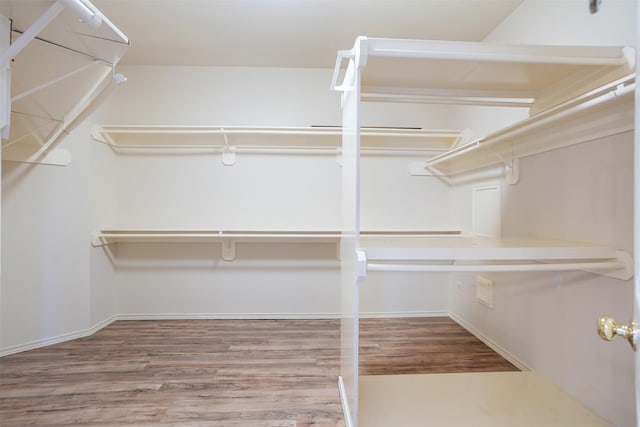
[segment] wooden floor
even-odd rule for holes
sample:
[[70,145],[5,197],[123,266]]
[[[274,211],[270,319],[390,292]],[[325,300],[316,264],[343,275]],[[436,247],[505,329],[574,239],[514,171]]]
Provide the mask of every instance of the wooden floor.
[[[337,386],[339,355],[339,320],[175,320],[171,321],[118,321],[90,337],[0,358],[0,425],[4,427],[34,425],[162,425],[270,427],[344,426]],[[506,371],[516,369],[449,318],[406,318],[402,319],[364,319],[361,324],[361,374],[400,374],[438,372]]]

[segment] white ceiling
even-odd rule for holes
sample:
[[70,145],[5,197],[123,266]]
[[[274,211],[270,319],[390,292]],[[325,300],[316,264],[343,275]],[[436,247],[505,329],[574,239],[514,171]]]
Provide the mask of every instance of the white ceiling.
[[520,4],[523,0],[92,0],[93,4],[130,38],[131,45],[121,64],[170,65],[259,66],[333,68],[337,50],[351,48],[356,36],[480,41]]

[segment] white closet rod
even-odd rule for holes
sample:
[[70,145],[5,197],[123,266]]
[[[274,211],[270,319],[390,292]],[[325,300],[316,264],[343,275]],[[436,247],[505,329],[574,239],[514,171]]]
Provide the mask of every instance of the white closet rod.
[[601,93],[603,88],[597,89],[582,96],[575,100],[571,100],[544,112],[537,116],[533,116],[530,121],[526,121],[521,124],[517,124],[501,133],[495,137],[491,137],[487,140],[483,138],[453,149],[426,162],[426,166],[434,166],[438,164],[455,158],[480,147],[487,147],[503,141],[510,138],[513,138],[524,132],[544,126],[593,107],[610,102],[617,98],[632,94],[635,89],[635,83],[625,84],[633,80],[633,76],[628,76],[606,87],[607,92]]
[[393,264],[379,263],[367,263],[367,271],[408,272],[534,272],[557,271],[586,270],[618,270],[626,268],[625,262],[617,261],[594,261],[592,262],[560,263],[520,264],[504,264],[458,265],[454,264],[446,265]]

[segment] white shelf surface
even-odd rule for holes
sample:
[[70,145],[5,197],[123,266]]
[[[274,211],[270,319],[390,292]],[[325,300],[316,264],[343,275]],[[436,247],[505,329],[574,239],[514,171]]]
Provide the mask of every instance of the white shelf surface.
[[133,243],[168,242],[184,243],[195,242],[221,242],[225,239],[232,239],[238,242],[258,242],[262,241],[283,242],[334,242],[340,239],[340,231],[324,230],[234,230],[200,229],[141,229],[103,229],[93,234],[93,246],[122,242]]
[[[93,139],[109,145],[115,150],[148,149],[184,149],[269,148],[340,149],[342,140],[342,128],[332,126],[284,127],[198,126],[113,125],[112,125],[95,125],[92,131]],[[362,127],[361,132],[363,148],[369,149],[418,150],[430,150],[443,151],[469,141],[466,131],[435,129],[368,127]]]
[[360,250],[365,253],[367,271],[420,272],[533,272],[556,271],[577,271],[581,270],[622,280],[629,280],[633,275],[633,259],[630,254],[610,246],[553,240],[529,239],[504,239],[474,238],[458,236],[369,236],[363,235],[360,239]]
[[[236,254],[235,243],[258,243],[262,242],[281,243],[334,243],[339,245],[342,233],[338,230],[321,229],[291,230],[276,230],[254,229],[236,230],[197,228],[123,228],[107,227],[94,232],[92,236],[92,245],[96,247],[120,243],[221,243],[223,252],[223,260],[233,260]],[[368,236],[384,236],[388,238],[400,238],[410,236],[458,235],[460,230],[375,230],[365,231],[361,234]]]
[[612,425],[593,413],[547,380],[532,372],[501,372],[497,373],[472,373],[405,375],[360,376],[359,396],[359,427],[385,427],[394,426],[413,427],[432,426],[483,427],[569,427],[608,427]]

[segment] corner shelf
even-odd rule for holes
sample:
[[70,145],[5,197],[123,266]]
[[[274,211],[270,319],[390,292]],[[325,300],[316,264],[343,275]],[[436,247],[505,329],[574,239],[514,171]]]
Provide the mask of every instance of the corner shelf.
[[[517,174],[517,160],[524,157],[633,130],[634,126],[634,101],[635,75],[629,75],[560,105],[538,113],[520,122],[484,137],[453,148],[421,164],[425,173],[435,168],[440,174],[453,175],[497,164],[503,163],[510,174]],[[517,176],[512,180],[517,181]]]

